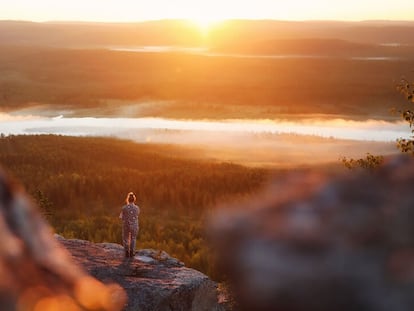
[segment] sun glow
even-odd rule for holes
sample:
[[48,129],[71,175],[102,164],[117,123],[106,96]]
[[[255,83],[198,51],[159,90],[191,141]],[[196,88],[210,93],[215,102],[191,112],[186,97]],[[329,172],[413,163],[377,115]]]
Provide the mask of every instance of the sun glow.
[[220,6],[214,1],[199,2],[199,4],[197,7],[191,6],[187,6],[186,9],[180,9],[179,11],[175,12],[177,16],[181,16],[186,19],[187,19],[199,29],[202,33],[206,35],[216,26],[225,20],[229,19],[229,12],[231,12],[232,5],[231,7],[232,2],[228,3],[224,1]]
[[202,16],[198,17],[194,17],[189,19],[189,21],[197,27],[203,35],[208,35],[208,33],[218,25],[224,21],[224,19],[222,19],[211,17],[205,16]]

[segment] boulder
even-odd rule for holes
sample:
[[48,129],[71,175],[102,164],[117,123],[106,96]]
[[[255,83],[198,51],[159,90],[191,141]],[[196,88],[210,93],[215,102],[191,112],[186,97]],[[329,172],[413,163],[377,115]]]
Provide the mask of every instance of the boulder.
[[124,258],[124,248],[120,244],[108,243],[100,243],[96,244],[88,241],[71,239],[67,239],[57,236],[58,241],[72,254],[74,260],[88,271],[92,276],[105,283],[117,283],[125,290],[128,296],[128,300],[124,310],[137,310],[144,311],[148,310],[171,311],[175,310],[186,311],[206,311],[221,310],[217,297],[217,284],[199,271],[185,267],[183,263],[169,256],[166,252],[149,249],[143,249],[138,251],[133,258]]
[[357,310],[394,311],[408,311],[414,308],[414,158],[404,156],[398,156],[387,159],[386,163],[374,171],[356,171],[330,176],[319,171],[295,171],[280,179],[276,178],[269,188],[249,201],[224,207],[210,220],[211,245],[216,248],[221,268],[228,276],[238,304],[237,310],[322,311],[326,310],[347,311]]

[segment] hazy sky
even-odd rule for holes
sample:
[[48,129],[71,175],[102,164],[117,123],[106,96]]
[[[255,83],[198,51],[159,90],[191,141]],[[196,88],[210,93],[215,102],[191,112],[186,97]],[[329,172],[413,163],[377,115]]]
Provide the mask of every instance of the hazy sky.
[[366,20],[370,19],[395,20],[414,20],[414,0],[286,0],[145,0],[56,0],[0,0],[0,20],[10,19],[17,20],[45,21],[58,20],[83,21],[137,21],[153,19],[176,18],[185,18],[207,22],[230,18],[269,19],[298,20]]

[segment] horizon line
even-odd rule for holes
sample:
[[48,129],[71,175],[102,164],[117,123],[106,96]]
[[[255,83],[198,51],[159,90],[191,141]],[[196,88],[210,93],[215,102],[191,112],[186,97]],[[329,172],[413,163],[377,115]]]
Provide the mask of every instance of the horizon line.
[[[112,20],[114,21],[94,20],[39,20],[17,19],[0,19],[0,22],[22,22],[42,24],[112,24],[136,24],[154,22],[176,21],[193,23],[195,21],[191,18],[156,18],[152,19],[146,19],[126,21],[120,21]],[[359,20],[337,19],[308,19],[300,20],[282,19],[260,18],[227,18],[214,22],[217,24],[232,21],[261,22],[259,21],[275,22],[298,23],[314,22],[349,23],[370,23],[368,22],[376,23],[414,23],[414,20],[402,19],[367,19]]]

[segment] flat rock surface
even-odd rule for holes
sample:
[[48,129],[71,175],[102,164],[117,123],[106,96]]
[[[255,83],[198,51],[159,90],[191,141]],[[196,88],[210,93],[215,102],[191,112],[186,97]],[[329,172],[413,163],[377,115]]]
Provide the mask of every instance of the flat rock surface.
[[96,244],[88,241],[72,239],[68,241],[57,235],[58,240],[72,255],[75,261],[82,266],[93,276],[104,283],[118,283],[126,292],[128,296],[128,302],[124,310],[220,310],[217,300],[217,293],[216,284],[201,272],[185,267],[183,263],[163,252],[149,249],[139,250],[133,258],[125,258],[123,249],[121,245],[110,243],[102,243]]

